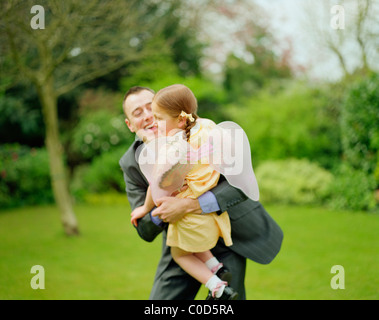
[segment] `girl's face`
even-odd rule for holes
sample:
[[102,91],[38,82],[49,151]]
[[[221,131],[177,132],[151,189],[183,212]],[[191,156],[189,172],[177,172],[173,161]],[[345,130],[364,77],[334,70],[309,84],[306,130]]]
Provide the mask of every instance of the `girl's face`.
[[154,125],[158,127],[158,133],[161,135],[167,136],[171,136],[178,132],[179,130],[183,129],[185,120],[184,121],[179,119],[179,116],[178,118],[174,118],[170,115],[167,113],[154,102],[152,104],[152,111],[154,119]]

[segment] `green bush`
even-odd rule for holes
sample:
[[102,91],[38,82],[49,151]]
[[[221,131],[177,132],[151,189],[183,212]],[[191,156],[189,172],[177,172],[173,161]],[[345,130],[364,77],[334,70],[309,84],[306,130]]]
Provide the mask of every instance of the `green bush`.
[[124,121],[125,117],[121,113],[121,101],[120,104],[120,115],[115,115],[107,111],[100,110],[82,117],[79,123],[74,130],[71,143],[72,150],[86,160],[89,160],[99,155],[104,152],[108,152],[112,147],[123,145],[130,145],[134,140],[134,136],[129,131]]
[[47,151],[43,149],[28,148],[28,147],[15,144],[16,145],[0,145],[0,169],[1,173],[0,186],[0,207],[4,208],[35,204],[48,203],[53,202],[53,195],[51,187],[49,168],[49,163]]
[[378,153],[379,155],[379,74],[374,74],[369,78],[364,80],[355,85],[349,92],[346,101],[343,105],[341,113],[341,129],[343,150],[347,161],[353,168],[362,170],[370,174],[374,172],[379,162]]
[[273,93],[268,89],[264,90],[257,96],[247,101],[245,105],[240,106],[234,105],[229,106],[228,112],[231,119],[239,123],[246,132],[250,141],[254,165],[259,165],[262,161],[292,158],[307,158],[320,164],[325,168],[329,169],[333,167],[340,161],[341,149],[338,115],[338,102],[333,107],[327,104],[326,98],[330,93],[324,90],[318,90],[312,89],[301,83],[294,83],[283,90]]
[[304,159],[288,159],[284,160],[268,161],[263,163],[257,168],[256,173],[261,196],[261,200],[265,203],[277,203],[290,204],[317,205],[322,204],[328,196],[329,186],[333,178],[332,174],[316,164]]
[[90,165],[81,166],[76,169],[71,186],[71,190],[76,198],[80,200],[85,199],[87,194],[94,193],[105,193],[114,191],[119,192],[125,192],[125,184],[122,172],[118,162],[126,150],[127,148],[123,146],[115,148],[108,152],[106,152],[95,158]]
[[358,211],[361,210],[371,210],[375,208],[375,196],[374,198],[375,180],[373,175],[369,175],[361,170],[357,170],[346,164],[342,164],[335,172],[335,177],[329,187],[330,200],[329,201],[330,206],[334,209],[345,209]]
[[97,88],[95,89],[87,89],[81,93],[78,99],[78,116],[81,117],[89,115],[99,111],[107,111],[112,114],[118,114],[122,113],[122,109],[121,102],[123,98],[123,94],[119,92],[114,92],[101,88]]
[[[2,143],[12,143],[16,142],[26,144],[30,144],[35,145],[42,141],[44,136],[44,125],[42,119],[41,111],[34,106],[32,107],[28,105],[27,98],[22,99],[21,97],[16,95],[14,96],[9,95],[5,96],[0,96],[0,135]],[[30,94],[28,90],[24,92],[25,96]]]

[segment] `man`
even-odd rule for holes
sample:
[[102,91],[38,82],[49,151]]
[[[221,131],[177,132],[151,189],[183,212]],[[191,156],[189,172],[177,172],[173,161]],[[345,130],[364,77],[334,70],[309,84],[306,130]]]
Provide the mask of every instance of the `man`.
[[[186,213],[203,214],[228,211],[231,223],[233,245],[227,248],[221,239],[212,251],[218,260],[222,262],[232,274],[232,279],[229,285],[237,291],[240,299],[246,299],[244,282],[247,258],[262,264],[269,264],[280,250],[283,234],[280,228],[264,209],[261,204],[250,199],[238,189],[230,186],[222,175],[217,186],[196,199],[180,199],[173,197],[164,197],[158,200],[158,207],[154,209],[147,215],[140,219],[136,228],[140,237],[148,242],[153,241],[158,234],[162,233],[162,255],[157,270],[150,299],[183,300],[194,299],[201,284],[191,277],[176,264],[170,254],[170,248],[166,246],[166,240],[167,222],[172,223],[182,218]],[[132,209],[140,206],[144,203],[148,182],[141,172],[135,156],[136,150],[141,144],[154,138],[156,134],[156,129],[153,125],[153,118],[151,107],[154,91],[144,87],[133,87],[124,95],[123,108],[126,117],[125,121],[130,131],[136,133],[136,140],[119,161],[123,171],[127,196]]]

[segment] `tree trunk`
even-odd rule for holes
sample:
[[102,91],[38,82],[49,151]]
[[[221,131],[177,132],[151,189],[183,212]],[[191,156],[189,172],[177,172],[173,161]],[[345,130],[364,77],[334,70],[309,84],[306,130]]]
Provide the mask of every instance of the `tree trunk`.
[[55,94],[52,80],[51,78],[42,85],[37,85],[43,113],[44,121],[46,128],[46,135],[45,142],[49,156],[50,174],[53,192],[55,201],[59,208],[61,216],[61,220],[65,233],[70,236],[79,234],[79,232],[77,220],[73,210],[72,201],[68,187],[67,173],[63,159],[63,147],[60,141],[59,132],[57,108],[57,98]]

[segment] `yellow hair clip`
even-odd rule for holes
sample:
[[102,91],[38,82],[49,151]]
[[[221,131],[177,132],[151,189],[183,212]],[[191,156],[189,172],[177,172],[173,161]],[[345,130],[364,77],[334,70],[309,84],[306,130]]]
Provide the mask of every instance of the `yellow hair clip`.
[[191,121],[189,122],[194,122],[195,120],[192,115],[193,114],[187,114],[186,112],[182,111],[181,112],[180,116],[183,117],[185,117]]

